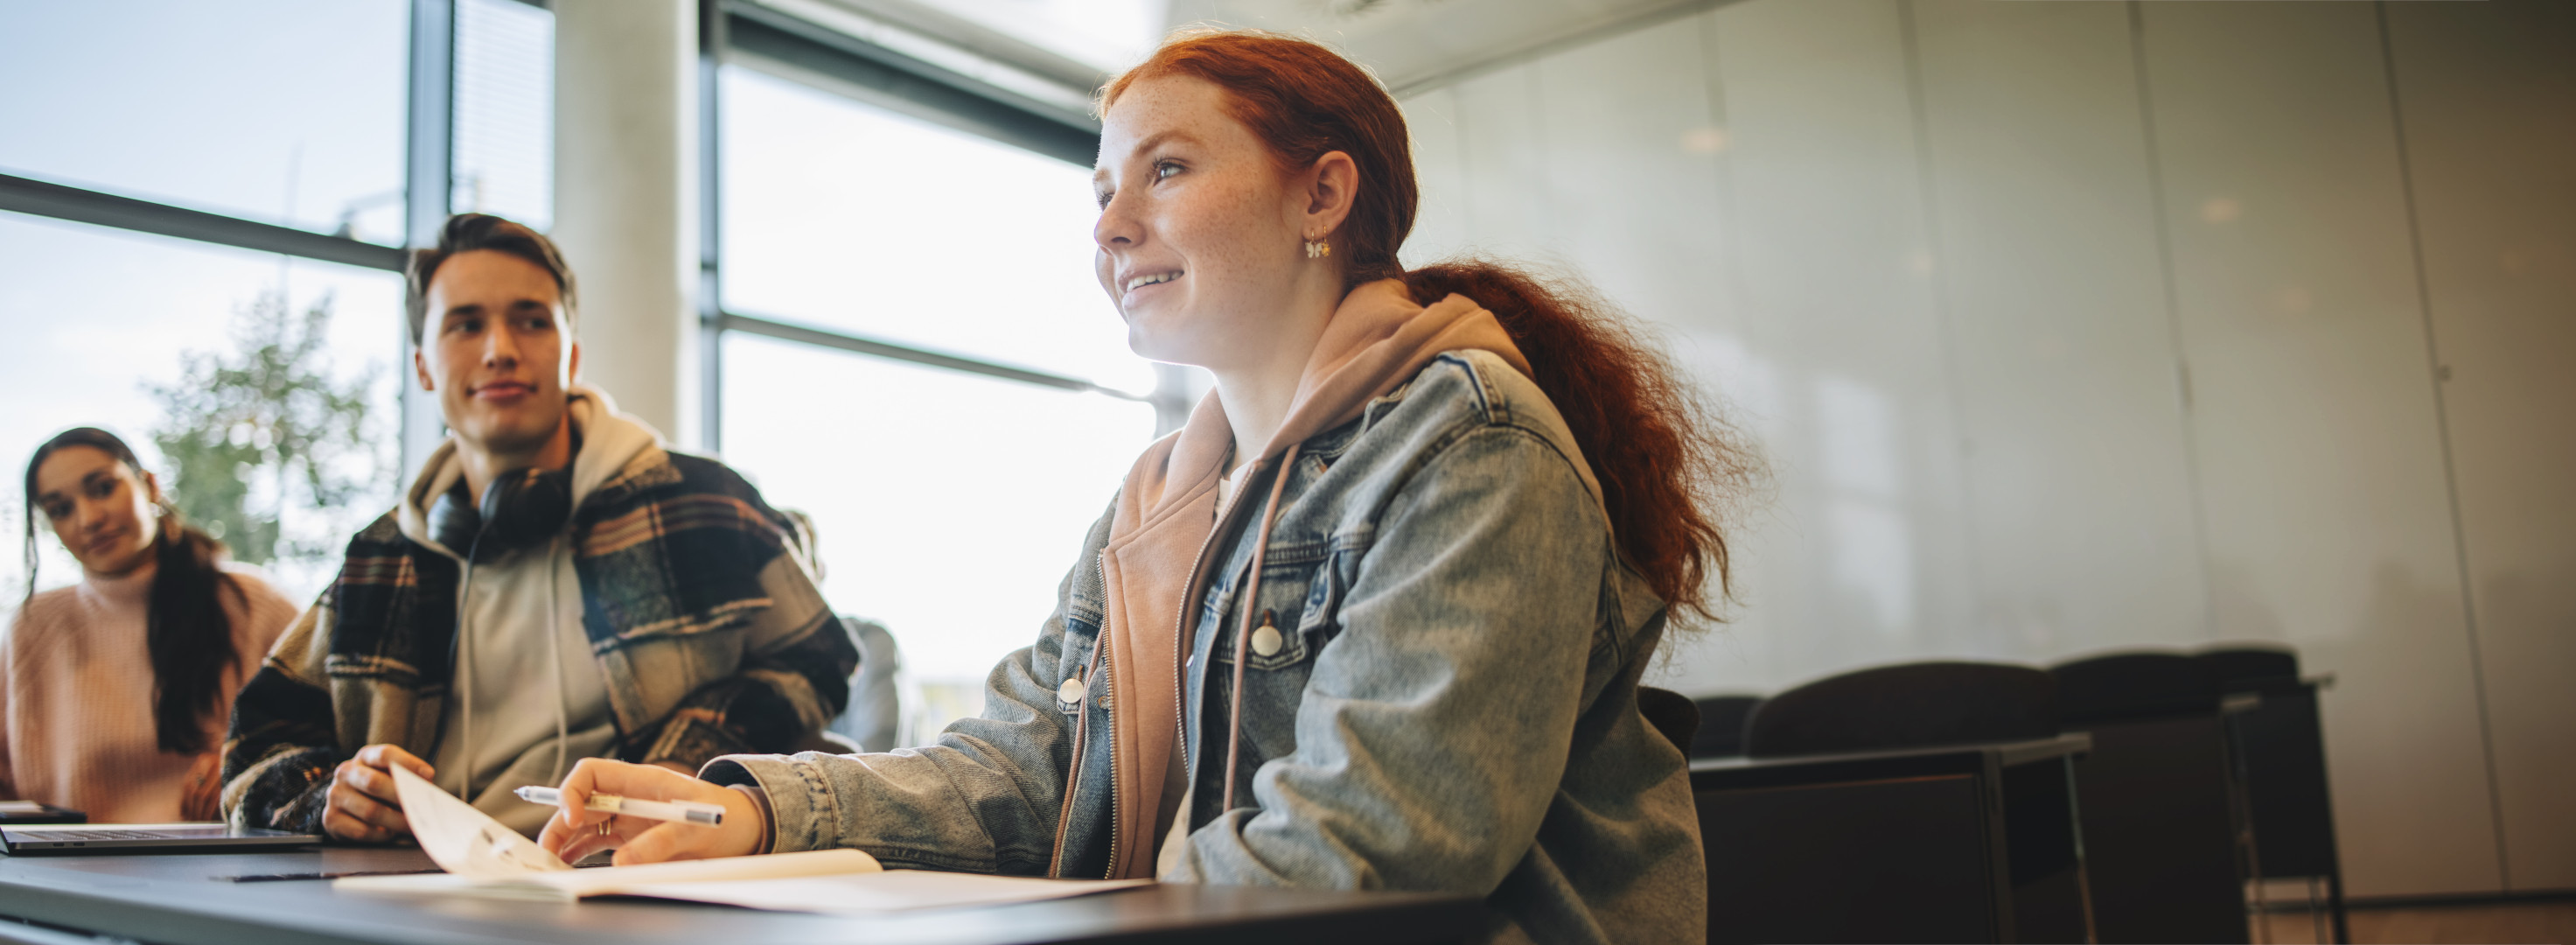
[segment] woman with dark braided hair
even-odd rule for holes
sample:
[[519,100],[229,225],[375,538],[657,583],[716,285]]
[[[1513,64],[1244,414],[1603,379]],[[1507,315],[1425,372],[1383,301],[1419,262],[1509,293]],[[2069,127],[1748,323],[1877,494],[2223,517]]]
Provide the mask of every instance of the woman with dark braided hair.
[[[226,563],[221,542],[185,524],[127,444],[107,431],[84,427],[62,432],[37,449],[25,473],[24,498],[29,510],[24,538],[29,588],[0,648],[0,794],[80,810],[98,824],[217,820],[221,741],[234,695],[299,609],[248,569]],[[83,568],[81,583],[35,594],[39,516]]]

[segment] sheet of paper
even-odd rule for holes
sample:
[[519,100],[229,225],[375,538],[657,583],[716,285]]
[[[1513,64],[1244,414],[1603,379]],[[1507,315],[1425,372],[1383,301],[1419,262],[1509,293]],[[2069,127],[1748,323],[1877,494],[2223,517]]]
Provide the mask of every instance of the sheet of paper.
[[37,815],[47,813],[46,808],[39,802],[24,800],[0,800],[0,815],[18,816]]
[[575,870],[531,840],[405,769],[393,769],[399,797],[417,842],[446,875],[345,877],[334,882],[335,890],[407,895],[469,895],[484,897],[566,900],[613,891],[638,883],[703,884],[876,872],[882,867],[865,851],[845,849]]
[[589,868],[528,878],[579,896],[623,892],[633,886],[651,884],[727,884],[880,872],[881,866],[870,854],[853,848],[753,856],[677,861],[632,866]]
[[531,840],[398,765],[392,769],[399,799],[416,841],[435,863],[450,873],[477,879],[507,879],[548,872],[570,872],[572,868]]
[[333,882],[335,890],[418,897],[456,895],[491,898],[567,901],[594,895],[623,893],[633,885],[717,885],[875,872],[882,868],[869,854],[853,848],[756,856],[684,861],[621,867],[599,867],[557,872],[531,872],[500,879],[443,874],[344,877]]
[[619,884],[617,891],[624,894],[740,906],[765,910],[865,914],[921,909],[985,906],[1068,897],[1151,884],[1153,880],[1057,880],[958,873],[902,870],[836,876],[715,882]]

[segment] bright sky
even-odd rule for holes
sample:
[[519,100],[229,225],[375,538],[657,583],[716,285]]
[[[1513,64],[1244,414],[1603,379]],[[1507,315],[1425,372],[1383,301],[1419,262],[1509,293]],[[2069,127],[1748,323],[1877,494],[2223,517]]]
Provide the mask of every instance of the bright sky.
[[[1001,655],[1032,642],[1088,526],[1105,508],[1128,464],[1154,433],[1150,406],[738,336],[725,349],[725,460],[755,479],[770,503],[814,516],[828,573],[823,590],[838,611],[881,619],[903,644],[911,672],[927,681],[980,680]],[[1154,386],[1150,365],[1126,350],[1124,327],[1091,273],[1093,206],[1087,170],[735,67],[723,76],[726,287],[728,308],[1022,364],[1142,392]]]
[[[401,176],[408,3],[397,0],[230,0],[223,4],[162,0],[0,4],[0,150],[0,171],[324,231],[338,227],[343,209],[358,206],[357,235],[385,243],[398,239]],[[390,274],[0,212],[0,325],[13,340],[0,354],[0,465],[14,485],[0,492],[0,525],[15,543],[23,527],[19,480],[34,446],[65,427],[88,424],[114,429],[157,465],[148,436],[160,413],[143,385],[177,380],[183,352],[227,349],[232,315],[264,292],[287,287],[299,309],[326,293],[334,298],[333,357],[341,370],[391,366],[399,354],[400,280]],[[0,557],[0,611],[12,608],[24,577],[16,547]],[[72,564],[48,535],[41,542],[47,586],[73,579]],[[319,590],[317,575],[280,575],[298,597]]]
[[387,244],[399,243],[409,4],[400,0],[85,0],[79,3],[17,2],[0,5],[0,129],[0,171],[329,232],[352,204],[375,211],[360,218],[360,235]]

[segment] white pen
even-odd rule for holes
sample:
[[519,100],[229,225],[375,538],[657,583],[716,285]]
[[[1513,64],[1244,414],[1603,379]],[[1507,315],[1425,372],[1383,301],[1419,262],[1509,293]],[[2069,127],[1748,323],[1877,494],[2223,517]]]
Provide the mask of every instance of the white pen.
[[[724,810],[720,805],[686,801],[658,801],[626,798],[613,794],[593,793],[588,796],[585,806],[588,810],[655,820],[710,826],[721,825]],[[560,807],[563,802],[558,788],[540,786],[523,786],[513,793],[527,802]]]

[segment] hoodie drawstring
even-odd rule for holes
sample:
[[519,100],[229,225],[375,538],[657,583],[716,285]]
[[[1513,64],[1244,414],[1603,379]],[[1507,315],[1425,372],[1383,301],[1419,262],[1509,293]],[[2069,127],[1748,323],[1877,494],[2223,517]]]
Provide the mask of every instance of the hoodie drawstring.
[[554,553],[564,539],[560,536],[549,543],[547,583],[548,591],[548,649],[557,691],[555,757],[550,781],[559,784],[563,780],[568,737],[568,689],[564,673],[564,660],[560,651],[560,604],[559,591],[561,559]]
[[[1239,749],[1247,647],[1252,631],[1268,541],[1286,481],[1302,444],[1292,444],[1283,456],[1262,513],[1245,593],[1242,598],[1244,613],[1234,644],[1228,739],[1221,811],[1232,811]],[[1182,811],[1179,816],[1187,818],[1190,812]]]
[[474,546],[479,544],[479,539],[469,545],[463,567],[459,590],[457,640],[458,662],[458,698],[459,702],[461,755],[458,786],[455,795],[460,798],[469,797],[472,768],[472,734],[474,665],[471,641],[471,590],[474,567]]

